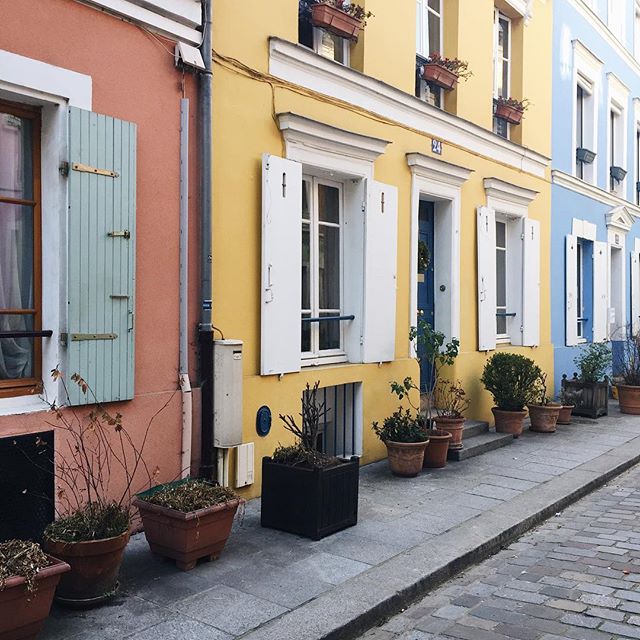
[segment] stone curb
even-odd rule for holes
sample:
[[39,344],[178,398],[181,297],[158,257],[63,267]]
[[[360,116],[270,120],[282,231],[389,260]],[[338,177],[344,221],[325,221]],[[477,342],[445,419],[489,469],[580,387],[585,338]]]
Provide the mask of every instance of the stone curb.
[[475,518],[398,555],[287,613],[241,636],[245,640],[346,640],[357,637],[386,618],[396,614],[446,580],[497,552],[509,542],[625,471],[640,461],[640,436],[630,441],[481,514]]

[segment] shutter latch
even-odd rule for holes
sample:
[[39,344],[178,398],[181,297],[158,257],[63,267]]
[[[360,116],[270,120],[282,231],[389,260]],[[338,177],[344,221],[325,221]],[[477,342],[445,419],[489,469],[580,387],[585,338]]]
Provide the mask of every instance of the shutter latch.
[[130,231],[128,230],[123,230],[119,231],[111,231],[107,233],[107,237],[130,239],[131,235]]
[[66,161],[62,161],[59,166],[59,173],[64,177],[68,177],[69,173],[69,163]]

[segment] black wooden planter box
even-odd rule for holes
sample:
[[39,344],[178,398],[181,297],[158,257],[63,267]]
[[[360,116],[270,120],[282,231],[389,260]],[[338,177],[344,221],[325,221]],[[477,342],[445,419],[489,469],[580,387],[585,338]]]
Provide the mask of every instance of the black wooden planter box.
[[263,457],[262,465],[261,526],[285,531],[317,540],[357,523],[359,472],[359,460],[357,456],[336,466],[319,469],[313,469],[274,463],[270,457]]
[[581,382],[575,378],[569,381],[564,374],[562,382],[562,387],[565,393],[566,403],[574,404],[573,415],[594,418],[608,415],[608,403],[609,385],[608,378],[605,382],[595,383],[589,383]]

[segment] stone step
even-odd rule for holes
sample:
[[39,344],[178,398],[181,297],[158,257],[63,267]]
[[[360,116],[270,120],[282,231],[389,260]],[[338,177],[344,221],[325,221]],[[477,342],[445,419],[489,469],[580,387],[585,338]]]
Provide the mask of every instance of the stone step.
[[487,433],[489,430],[489,423],[487,422],[475,420],[466,420],[464,426],[463,437],[463,441],[467,439],[483,433]]
[[509,434],[504,434],[492,432],[485,432],[463,440],[463,449],[459,450],[448,450],[448,460],[457,461],[465,460],[498,448],[508,445],[513,441],[513,436]]

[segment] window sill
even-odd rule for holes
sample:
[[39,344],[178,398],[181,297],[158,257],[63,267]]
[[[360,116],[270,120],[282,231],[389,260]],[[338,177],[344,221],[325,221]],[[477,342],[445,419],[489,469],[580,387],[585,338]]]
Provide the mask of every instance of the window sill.
[[19,396],[8,398],[0,398],[0,416],[16,415],[50,410],[50,406],[44,401],[42,397],[33,395],[27,396]]
[[340,364],[348,363],[348,359],[346,354],[339,355],[314,357],[303,358],[301,362],[301,367],[304,368],[315,367],[327,365]]

